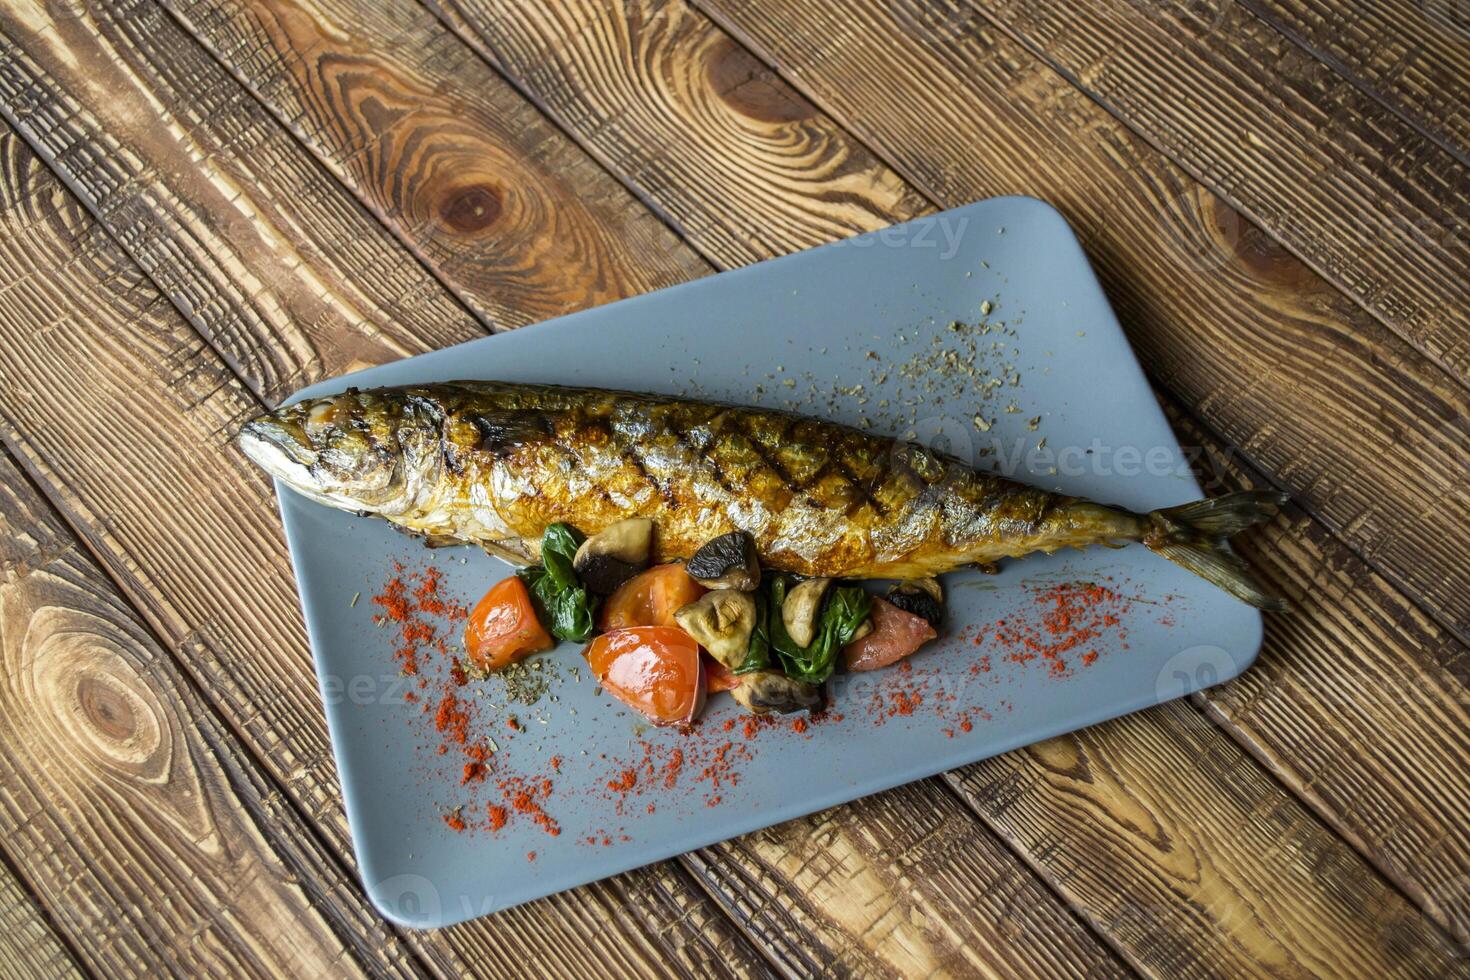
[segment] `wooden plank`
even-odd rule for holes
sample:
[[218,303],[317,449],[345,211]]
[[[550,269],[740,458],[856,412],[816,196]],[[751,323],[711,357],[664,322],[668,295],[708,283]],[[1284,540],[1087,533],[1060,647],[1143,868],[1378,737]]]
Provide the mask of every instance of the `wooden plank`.
[[[1295,605],[1292,616],[1271,617],[1258,663],[1234,682],[1199,693],[1193,698],[1273,774],[1464,944],[1470,937],[1470,749],[1470,660],[1466,646],[1427,616],[1310,517],[1289,507],[1283,517],[1240,542],[1240,549],[1261,578]],[[1203,447],[1208,464],[1206,480],[1214,493],[1271,486],[1261,475],[1243,466],[1173,405],[1173,421],[1187,443]]]
[[679,281],[691,272],[673,234],[552,126],[415,2],[363,3],[309,0],[287,5],[272,2],[224,3],[186,1],[166,4],[191,30],[208,37],[219,58],[346,185],[476,311],[498,328],[522,325]]
[[[1376,568],[1419,598],[1463,637],[1470,637],[1470,504],[1446,476],[1470,455],[1465,392],[1217,198],[1210,195],[1016,44],[994,30],[936,49],[915,38],[875,3],[842,17],[824,8],[774,9],[734,0],[715,11],[761,26],[760,38],[803,84],[944,207],[1001,193],[1031,193],[1055,203],[1079,231],[1150,373],[1352,544]],[[784,168],[788,130],[827,132],[821,114],[759,130],[763,139],[747,139],[756,123],[720,98],[715,54],[726,47],[667,3],[656,18],[637,12],[606,28],[582,31],[583,6],[556,7],[505,0],[459,0],[447,13],[484,38],[482,45],[548,107],[576,98],[594,80],[637,77],[644,89],[620,82],[615,100],[630,107],[611,120],[578,130],[575,114],[557,116],[649,197],[668,186],[701,187],[710,165],[680,146],[746,141],[770,158],[747,167],[757,174]],[[699,249],[722,263],[747,261],[752,247],[696,230],[734,225],[775,255],[807,243],[815,232],[785,234],[795,217],[813,208],[798,195],[836,193],[772,182],[760,210],[735,218],[722,193],[654,198]],[[870,181],[865,213],[888,201],[896,219],[913,213],[902,191],[881,175]],[[765,101],[805,102],[777,79],[756,75]],[[622,146],[652,144],[667,148],[655,161],[623,158]],[[1321,400],[1308,411],[1282,411],[1315,391]],[[537,43],[519,38],[533,29],[553,32]],[[860,44],[866,33],[887,38],[882,44]],[[610,58],[626,67],[585,68]],[[1451,461],[1442,467],[1424,467],[1424,458]],[[686,66],[684,53],[706,59]],[[614,98],[588,94],[599,105]],[[1157,283],[1145,294],[1137,282]]]
[[1470,9],[1458,0],[1330,0],[1239,0],[1241,5],[1403,117],[1411,125],[1455,155],[1463,163],[1470,163]]
[[[839,949],[830,949],[817,937],[776,927],[775,921],[781,914],[781,903],[768,901],[755,910],[755,917],[742,912],[742,924],[752,935],[780,937],[783,948],[800,950],[801,957],[828,959],[840,955],[841,944],[876,944],[882,942],[882,934],[846,935],[829,931]],[[1086,970],[1105,957],[1096,941],[1080,932],[1060,940],[1052,954],[1067,953],[1067,958],[1059,960],[1059,968],[1067,971]],[[1018,876],[1023,879],[1031,875],[1012,858],[993,869],[965,868],[963,874],[976,874],[983,870],[995,877],[969,881],[970,890],[981,894]],[[1027,913],[1048,924],[1060,913],[1059,907],[1040,884],[1032,881]],[[1001,940],[970,941],[961,932],[955,939],[945,934],[945,942],[934,947],[948,956],[967,957],[978,955],[974,950],[992,948]],[[462,86],[487,87],[478,76],[472,73],[436,84],[446,95],[455,96]],[[695,253],[686,249],[669,257],[677,266],[705,270]],[[881,843],[903,833],[903,825],[869,830],[868,837]],[[737,852],[710,853],[702,859],[707,867],[724,864],[738,857]],[[392,71],[413,78],[414,62],[393,61]],[[834,816],[834,822],[849,824],[854,833],[859,830],[855,817],[845,813]],[[746,871],[733,867],[720,869],[727,879],[736,880]],[[833,178],[840,184],[857,186],[850,176],[840,169]],[[893,907],[901,907],[909,900],[899,893],[888,900]],[[176,98],[171,92],[148,91],[153,99]],[[921,823],[923,813],[912,813],[904,824]],[[493,79],[493,73],[482,65],[479,72]],[[803,832],[798,825],[786,833],[798,834]],[[1018,926],[1015,935],[1024,935],[1027,928]],[[372,16],[365,14],[363,21],[371,24]],[[253,361],[247,357],[240,360],[248,366]],[[386,43],[383,50],[396,50]],[[474,288],[483,288],[481,284],[470,284]],[[269,97],[273,89],[262,92]],[[140,68],[134,76],[144,75]],[[428,84],[421,79],[415,85]],[[951,874],[962,875],[958,869]]]
[[45,913],[7,864],[0,863],[0,980],[32,980],[37,977],[56,978],[60,980],[79,980],[83,975],[71,953],[50,923]]
[[1397,892],[1364,870],[1358,857],[1186,702],[1173,703],[980,763],[945,776],[984,818],[1021,850],[1040,857],[1058,889],[1129,953],[1132,963],[1145,973],[1162,976],[1224,976],[1443,977],[1470,973],[1455,946]]
[[93,972],[110,977],[224,970],[234,975],[420,976],[422,970],[361,897],[359,890],[250,759],[7,456],[0,452],[0,650],[6,683],[0,691],[4,751],[0,819],[5,847]]
[[[327,737],[269,484],[229,443],[241,419],[259,408],[216,356],[12,134],[0,138],[4,175],[4,260],[0,268],[0,434],[220,712],[256,751],[272,777],[350,867],[350,850]],[[686,874],[662,864],[454,929],[404,935],[407,943],[439,971],[516,973],[527,963],[541,963],[549,972],[592,976],[710,972],[723,975],[760,974],[765,965]],[[589,931],[585,923],[617,921],[618,930]]]
[[[1132,975],[1029,870],[936,781],[925,780],[722,844],[690,856],[708,887],[737,911],[789,976],[884,976],[1103,977]],[[808,933],[818,936],[826,947],[818,959],[796,946],[792,938]]]
[[[422,265],[156,4],[142,0],[96,5],[55,19],[26,1],[0,12],[0,30],[17,43],[0,49],[0,112],[19,128],[168,295],[262,396],[274,401],[314,379],[480,336],[484,328]],[[470,150],[503,169],[508,201],[498,222],[475,248],[494,253],[475,266],[475,305],[492,323],[514,325],[684,277],[683,267],[669,266],[673,236],[622,203],[616,207],[566,201],[567,189],[552,179],[514,183],[533,164],[579,169],[532,138],[549,129],[509,119],[540,151],[530,161],[476,144]],[[446,134],[440,150],[423,158],[442,177],[420,182],[426,194],[466,175]],[[556,271],[529,254],[551,237],[585,252]],[[469,255],[477,250],[440,230],[442,250]],[[563,229],[569,214],[583,221],[576,235]]]
[[[1426,623],[1404,596],[1373,573],[1319,524],[1296,512],[1251,543],[1251,553],[1265,575],[1303,609],[1273,626],[1258,669],[1205,701],[1242,743],[1443,923],[1461,931],[1470,920],[1470,896],[1455,884],[1470,875],[1470,827],[1448,816],[1470,810],[1469,766],[1463,743],[1463,647],[1442,628]],[[657,17],[643,17],[639,6],[599,8],[600,21],[575,0],[549,4],[460,0],[443,14],[514,75],[537,101],[557,108],[559,120],[632,182],[646,178],[648,164],[639,156],[623,161],[620,146],[653,144],[666,148],[648,185],[636,188],[690,232],[692,245],[723,260],[742,261],[753,243],[762,258],[799,245],[822,227],[787,235],[782,228],[806,208],[782,184],[772,187],[745,213],[720,220],[765,231],[753,242],[726,243],[711,216],[722,213],[728,200],[718,187],[681,177],[680,168],[706,173],[702,146],[717,154],[751,128],[748,116],[713,111],[725,89],[709,52],[725,52],[730,42],[705,19],[672,5],[660,5]],[[1233,285],[1249,284],[1241,303],[1303,319],[1321,315],[1314,298],[1332,293],[1324,283],[1302,291],[1315,278],[1295,260],[1275,253],[1276,276],[1232,277]],[[1234,464],[1234,453],[1191,422],[1182,435],[1225,471],[1211,478],[1215,492],[1261,484]],[[628,107],[613,123],[582,129],[580,110],[558,108],[582,99],[597,106],[613,100],[586,84],[588,78],[616,88],[618,103]],[[817,110],[809,108],[798,124],[851,158],[862,151]],[[782,79],[760,75],[761,104],[807,105]],[[780,155],[779,120],[756,145]],[[1406,746],[1427,754],[1416,772],[1397,756]],[[910,213],[902,190],[891,195],[896,219]],[[749,160],[750,170],[773,173],[781,161]],[[660,188],[683,183],[691,187],[665,199]],[[1366,315],[1342,301],[1341,309],[1372,327]],[[879,175],[872,187],[892,187],[891,179]],[[546,65],[578,66],[577,72],[549,70]],[[679,86],[660,85],[665,78],[687,80]],[[1417,626],[1407,637],[1395,623]],[[718,123],[728,131],[705,135]],[[1357,733],[1376,733],[1370,743]]]
[[1312,58],[1239,4],[1136,3],[1132,0],[1087,0],[1063,6],[1018,0],[997,0],[976,8],[1234,206],[1464,384],[1470,380],[1470,337],[1463,313],[1470,303],[1470,169],[1369,95]]
[[437,0],[431,4],[444,20],[603,162],[671,221],[703,253],[727,268],[770,257],[770,242],[780,242],[784,251],[801,249],[918,215],[929,206],[897,177],[699,13],[681,3],[604,3],[588,0],[552,3]]

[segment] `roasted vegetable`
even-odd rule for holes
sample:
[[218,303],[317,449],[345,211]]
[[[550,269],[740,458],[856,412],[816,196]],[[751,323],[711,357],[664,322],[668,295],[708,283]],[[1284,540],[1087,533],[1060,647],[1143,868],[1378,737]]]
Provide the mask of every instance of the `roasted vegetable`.
[[605,631],[634,626],[676,626],[674,614],[681,608],[699,598],[706,590],[689,576],[681,564],[672,563],[653,567],[630,579],[606,600],[597,626]]
[[730,589],[742,591],[752,591],[759,587],[761,579],[756,543],[751,535],[743,531],[735,531],[714,538],[701,547],[689,558],[686,567],[692,577],[701,584],[712,589]]
[[698,647],[694,640],[678,628],[651,626],[622,629],[600,635],[588,646],[585,655],[591,669],[601,685],[610,693],[658,725],[687,725],[696,717],[705,700],[706,684]]
[[847,669],[854,671],[872,670],[888,666],[911,655],[926,643],[937,636],[934,627],[922,617],[903,610],[881,599],[873,599],[871,611],[872,631],[867,635],[849,642],[843,648],[843,658]]
[[787,633],[798,647],[810,646],[816,633],[818,615],[822,607],[822,601],[833,580],[829,578],[815,578],[798,583],[789,590],[781,607],[782,621]]
[[704,671],[706,693],[715,693],[732,691],[739,686],[740,680],[738,675],[706,653],[701,653],[701,659]]
[[822,702],[822,694],[819,686],[790,678],[779,671],[761,670],[739,676],[740,685],[731,692],[735,700],[753,714],[788,713],[818,707]]
[[719,589],[708,593],[677,611],[674,618],[678,625],[688,633],[713,657],[727,667],[734,668],[740,665],[748,654],[750,639],[756,625],[757,605],[753,594],[727,589]]
[[528,587],[550,632],[561,639],[576,642],[586,641],[594,631],[594,616],[598,603],[597,597],[590,594],[579,581],[573,567],[574,556],[582,541],[581,534],[567,524],[557,523],[547,527],[541,543],[542,564],[520,570],[518,574]]
[[869,614],[871,598],[860,586],[841,586],[830,589],[820,612],[814,638],[807,646],[797,644],[786,628],[782,617],[775,612],[783,606],[793,585],[786,576],[773,576],[770,586],[771,612],[768,619],[771,646],[776,651],[781,667],[789,677],[813,684],[821,684],[834,672],[839,651],[856,636]]
[[653,523],[646,518],[629,518],[612,524],[583,541],[574,556],[573,567],[584,586],[597,595],[609,595],[625,582],[648,566],[651,550]]
[[750,637],[746,654],[740,664],[733,669],[736,674],[744,674],[759,670],[768,669],[771,665],[771,652],[769,627],[770,609],[770,601],[768,591],[764,588],[752,593],[756,606],[754,626]]
[[552,648],[556,643],[540,624],[528,590],[519,577],[511,576],[492,587],[468,615],[464,632],[464,648],[471,662],[481,670],[499,670],[529,655]]
[[921,617],[937,628],[942,625],[944,614],[944,599],[942,587],[936,578],[903,581],[890,588],[885,598],[893,605],[905,611]]

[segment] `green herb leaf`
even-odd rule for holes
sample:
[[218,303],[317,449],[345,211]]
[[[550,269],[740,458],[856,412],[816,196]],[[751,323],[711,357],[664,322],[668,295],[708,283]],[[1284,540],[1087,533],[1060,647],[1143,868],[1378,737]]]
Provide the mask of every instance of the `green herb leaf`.
[[531,593],[543,624],[555,636],[566,641],[581,642],[587,640],[595,630],[594,614],[599,600],[580,585],[572,565],[573,558],[584,537],[574,528],[562,522],[548,526],[544,534],[541,549],[543,564],[523,569],[518,572]]
[[780,611],[793,582],[785,576],[774,576],[770,584],[770,612],[768,618],[769,642],[776,652],[785,673],[791,678],[821,685],[835,671],[837,656],[843,646],[850,642],[871,611],[871,597],[860,586],[840,586],[830,589],[819,613],[817,631],[812,643],[804,648],[798,646],[786,630]]
[[755,593],[756,609],[755,625],[752,632],[746,657],[733,671],[738,675],[768,669],[771,663],[769,629],[768,625],[770,605],[769,599],[763,590],[759,590]]

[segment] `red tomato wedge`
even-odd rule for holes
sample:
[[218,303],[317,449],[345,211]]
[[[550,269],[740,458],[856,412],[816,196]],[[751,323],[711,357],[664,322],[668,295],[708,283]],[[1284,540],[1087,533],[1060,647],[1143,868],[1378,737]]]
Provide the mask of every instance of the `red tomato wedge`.
[[706,652],[701,651],[701,655],[705,676],[705,688],[708,693],[717,693],[733,690],[739,686],[740,680],[736,674]]
[[675,627],[674,612],[697,599],[707,591],[690,577],[682,564],[673,563],[653,567],[637,575],[618,588],[603,604],[598,622],[599,629],[605,632],[631,627],[646,626]]
[[605,689],[658,725],[688,725],[700,711],[705,697],[705,677],[698,645],[689,635],[676,627],[640,626],[607,632],[595,638],[584,653],[591,669]]
[[843,650],[844,662],[850,671],[863,671],[885,667],[912,654],[925,643],[938,637],[931,623],[921,617],[902,610],[888,602],[875,597],[872,601],[871,618],[873,629],[869,634],[848,644]]
[[492,587],[470,613],[465,626],[464,644],[467,655],[476,666],[484,670],[499,670],[531,654],[552,648],[556,643],[539,622],[528,589],[519,577],[511,576]]

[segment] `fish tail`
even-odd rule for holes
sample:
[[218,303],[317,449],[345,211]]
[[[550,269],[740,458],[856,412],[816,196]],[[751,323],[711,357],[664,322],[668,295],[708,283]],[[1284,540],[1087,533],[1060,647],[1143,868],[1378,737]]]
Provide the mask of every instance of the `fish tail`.
[[1226,538],[1271,518],[1289,495],[1272,491],[1246,491],[1154,511],[1145,516],[1151,527],[1141,540],[1147,547],[1250,605],[1264,610],[1284,611],[1290,608],[1285,600],[1272,594],[1252,578],[1245,563],[1227,547]]

